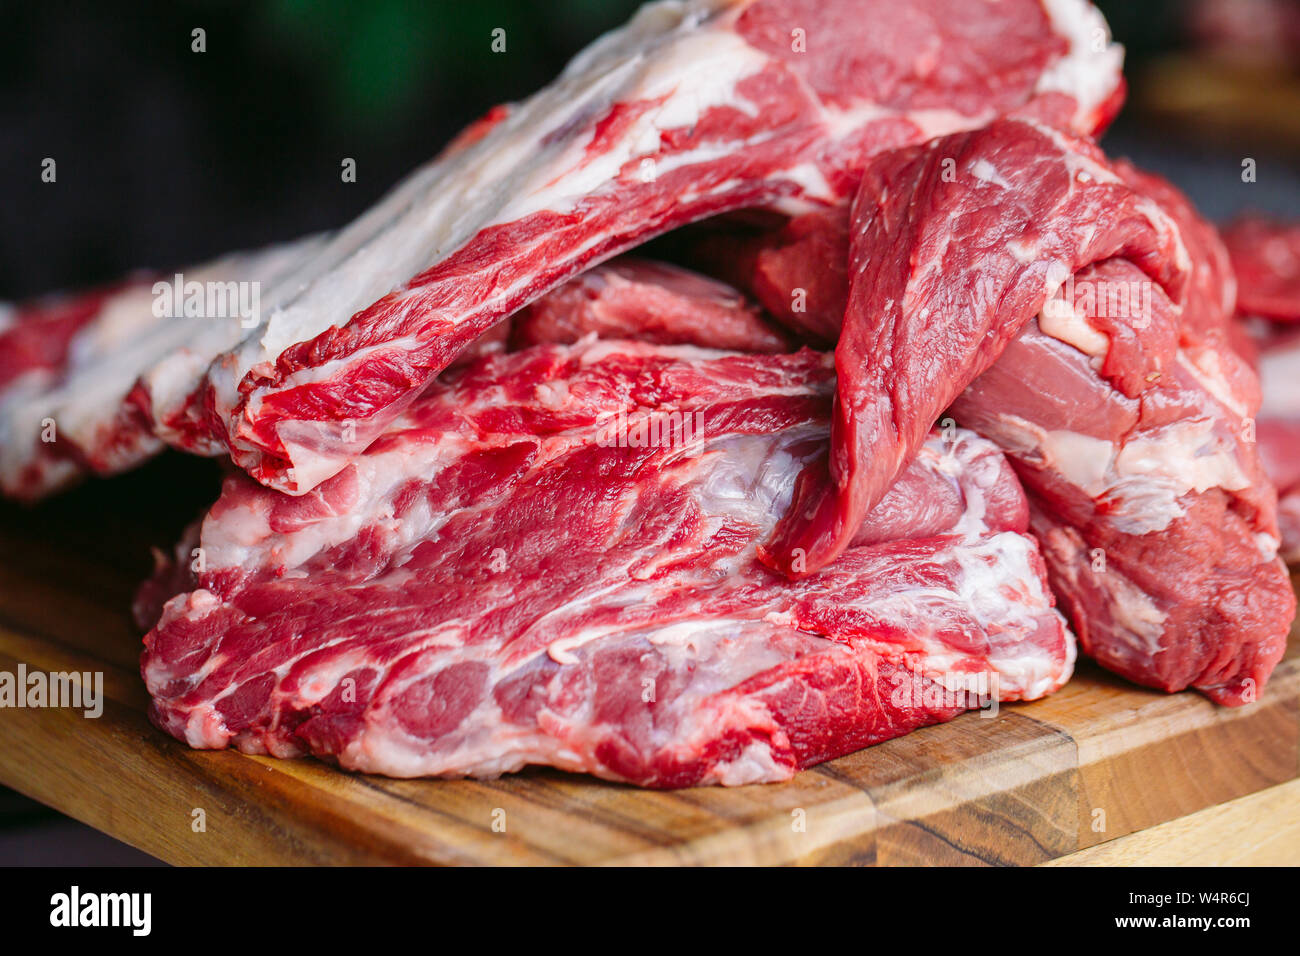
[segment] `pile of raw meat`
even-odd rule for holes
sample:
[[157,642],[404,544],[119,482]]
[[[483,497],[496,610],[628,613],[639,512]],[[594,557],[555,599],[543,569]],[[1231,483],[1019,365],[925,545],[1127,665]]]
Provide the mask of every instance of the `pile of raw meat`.
[[366,214],[339,232],[184,270],[187,284],[257,283],[262,308],[257,324],[202,313],[160,317],[152,274],[98,292],[31,303],[0,319],[0,481],[9,495],[35,500],[89,473],[117,473],[167,446],[233,461],[220,498],[141,589],[135,610],[147,632],[142,667],[156,724],[192,746],[330,758],[346,768],[396,775],[494,775],[538,763],[654,787],[783,780],[807,766],[994,702],[1037,699],[1067,682],[1077,649],[1137,683],[1173,692],[1193,686],[1224,706],[1255,701],[1282,653],[1296,605],[1280,550],[1275,481],[1284,488],[1283,541],[1300,552],[1300,230],[1243,221],[1222,240],[1170,183],[1104,155],[1093,140],[1121,108],[1121,54],[1098,11],[1080,0],[665,0],[582,52],[553,84],[522,103],[494,109]]

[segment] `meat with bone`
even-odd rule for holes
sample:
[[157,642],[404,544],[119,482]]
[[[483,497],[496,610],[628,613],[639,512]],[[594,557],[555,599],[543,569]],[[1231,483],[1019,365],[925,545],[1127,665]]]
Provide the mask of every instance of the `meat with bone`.
[[[992,365],[952,406],[954,418],[997,441],[1015,462],[1037,507],[1034,527],[1043,537],[1053,581],[1073,618],[1085,651],[1132,680],[1170,690],[1195,685],[1221,703],[1246,703],[1261,688],[1282,650],[1295,603],[1276,549],[1275,506],[1249,433],[1259,393],[1252,372],[1229,347],[1225,314],[1231,306],[1232,274],[1214,232],[1172,186],[1122,163],[1110,168],[1093,147],[1037,126],[1007,121],[980,132],[881,159],[868,174],[853,219],[853,262],[861,298],[848,304],[848,320],[859,322],[859,353],[846,337],[837,352],[841,389],[835,427],[867,431],[859,446],[881,482],[892,480],[890,461],[907,459],[914,430],[926,428],[982,367]],[[794,552],[811,529],[787,518],[786,533],[765,550],[766,559],[796,574],[818,567],[818,551]],[[834,518],[838,500],[823,471],[810,470],[800,488]],[[803,281],[795,255],[783,264],[792,281]],[[867,378],[856,408],[854,375]],[[798,504],[791,513],[801,519],[817,512]],[[952,177],[942,177],[945,159],[953,159]],[[827,235],[840,228],[828,218]]]
[[765,206],[804,211],[851,194],[864,161],[881,150],[984,124],[997,115],[1018,111],[1090,133],[1110,120],[1122,99],[1121,50],[1108,43],[1105,22],[1085,0],[694,0],[654,4],[578,56],[556,82],[517,107],[493,115],[449,155],[420,171],[264,297],[270,320],[238,346],[215,360],[203,384],[178,404],[150,395],[150,406],[168,440],[193,451],[230,454],[259,481],[291,493],[303,493],[340,469],[376,437],[442,368],[494,323],[585,268],[675,226],[734,209]]
[[148,638],[142,665],[157,724],[193,746],[329,756],[348,768],[398,775],[493,775],[540,763],[655,787],[782,780],[802,767],[952,716],[977,703],[981,688],[999,700],[1031,699],[1059,687],[1072,668],[1073,641],[1053,607],[1017,483],[994,446],[964,431],[931,438],[835,567],[793,583],[753,560],[807,460],[824,453],[834,375],[828,358],[814,352],[769,356],[589,339],[576,346],[541,346],[484,359],[438,383],[362,456],[307,496],[289,498],[235,474],[201,527],[202,570],[188,591],[170,600]]
[[324,239],[314,237],[253,252],[232,254],[207,264],[180,272],[182,295],[165,302],[155,291],[155,280],[170,289],[176,282],[174,276],[140,275],[108,289],[40,302],[18,309],[13,323],[0,331],[0,492],[29,501],[53,493],[87,473],[109,475],[131,468],[162,448],[146,412],[131,401],[138,377],[149,375],[154,395],[162,396],[177,388],[190,389],[214,353],[237,344],[258,316],[240,314],[243,308],[256,305],[262,287],[274,283],[295,264],[317,253]]

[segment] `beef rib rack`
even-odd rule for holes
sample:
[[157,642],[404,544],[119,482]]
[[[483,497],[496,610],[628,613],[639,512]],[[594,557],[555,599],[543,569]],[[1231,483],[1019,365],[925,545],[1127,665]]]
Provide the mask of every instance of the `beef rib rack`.
[[806,350],[790,355],[757,355],[589,338],[573,346],[542,345],[478,360],[436,384],[366,453],[305,497],[287,497],[236,473],[180,558],[188,564],[197,547],[203,566],[163,608],[141,663],[157,724],[193,746],[328,756],[347,768],[396,775],[493,775],[540,763],[655,787],[783,780],[799,768],[955,715],[984,701],[1036,698],[1062,685],[1071,671],[1074,641],[1053,607],[1019,485],[994,445],[963,431],[932,437],[835,568],[793,583],[753,560],[806,461],[824,453],[833,381],[830,357]]

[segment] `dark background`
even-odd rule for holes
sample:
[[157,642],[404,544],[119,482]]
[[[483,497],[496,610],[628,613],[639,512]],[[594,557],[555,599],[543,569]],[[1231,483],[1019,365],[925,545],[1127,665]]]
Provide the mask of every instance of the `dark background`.
[[[442,146],[459,128],[495,103],[524,97],[548,81],[586,42],[627,19],[638,0],[268,0],[259,3],[210,0],[149,0],[0,4],[0,300],[105,282],[137,267],[166,269],[344,224]],[[1297,0],[1113,0],[1099,3],[1127,52],[1130,104],[1104,143],[1109,151],[1171,176],[1215,219],[1249,206],[1300,217],[1299,38],[1279,10],[1300,11]],[[33,529],[97,522],[106,561],[138,561],[141,577],[148,570],[148,555],[122,556],[113,550],[145,514],[154,527],[180,527],[216,492],[215,464],[172,455],[136,473],[75,491],[32,511],[0,505],[0,519]],[[0,790],[0,863],[136,863],[145,857],[12,793]],[[1241,160],[1249,156],[1258,162],[1258,182],[1241,182]],[[40,182],[41,160],[57,160],[57,184]],[[357,160],[357,183],[340,182],[342,158]],[[191,53],[191,29],[206,29],[207,53]],[[491,52],[491,32],[506,29],[506,53]]]
[[[270,0],[255,3],[205,0],[147,0],[132,3],[85,2],[0,4],[0,300],[109,280],[133,268],[185,266],[226,252],[342,225],[373,202],[402,175],[427,159],[457,130],[494,103],[524,97],[557,73],[571,55],[601,32],[621,24],[638,5],[637,0]],[[1153,121],[1142,111],[1144,72],[1150,63],[1195,41],[1194,0],[1113,0],[1100,4],[1129,53],[1130,105],[1106,145],[1174,176],[1212,215],[1223,216],[1246,204],[1300,213],[1295,157],[1270,129],[1211,136]],[[1241,156],[1257,157],[1262,174],[1249,191],[1239,188]],[[40,182],[40,162],[47,156],[57,160],[58,183]],[[341,158],[357,159],[358,182],[340,183]],[[197,26],[207,31],[207,53],[192,53],[190,32]],[[507,52],[492,53],[489,44],[494,27],[506,29]]]
[[[431,157],[456,131],[495,103],[524,97],[549,81],[575,52],[596,36],[624,22],[638,4],[633,0],[425,0],[267,0],[255,3],[208,0],[148,0],[132,3],[88,2],[5,4],[0,23],[0,299],[112,279],[133,268],[178,266],[344,224],[376,200],[404,174]],[[357,183],[340,183],[340,161],[347,156],[357,160]],[[40,164],[46,156],[57,160],[57,184],[40,182]],[[191,53],[191,29],[206,29],[207,53]],[[491,52],[491,30],[506,29],[506,53]]]

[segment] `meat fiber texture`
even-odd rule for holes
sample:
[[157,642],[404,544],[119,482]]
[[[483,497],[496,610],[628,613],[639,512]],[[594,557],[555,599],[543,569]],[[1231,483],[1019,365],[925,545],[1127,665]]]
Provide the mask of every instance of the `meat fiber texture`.
[[1121,50],[1110,43],[1103,18],[1084,0],[673,0],[645,6],[626,27],[606,35],[578,56],[553,84],[517,106],[496,110],[263,295],[267,321],[237,346],[219,355],[190,392],[159,395],[146,376],[141,397],[164,441],[195,452],[230,455],[258,481],[300,495],[336,473],[376,438],[444,367],[488,329],[571,276],[673,227],[735,209],[813,210],[851,196],[865,161],[882,150],[981,125],[1007,112],[1033,116],[1089,133],[1108,123],[1122,101]]
[[[1035,530],[1042,535],[1054,586],[1068,608],[1085,652],[1132,680],[1171,691],[1194,685],[1222,704],[1254,700],[1284,649],[1295,600],[1277,554],[1278,535],[1272,486],[1263,475],[1252,433],[1259,394],[1254,374],[1230,346],[1228,323],[1234,288],[1226,253],[1214,233],[1172,186],[1123,164],[1110,165],[1092,144],[1033,122],[1004,120],[981,130],[886,154],[869,166],[851,213],[825,217],[822,236],[847,235],[851,247],[844,324],[836,351],[839,385],[829,464],[816,463],[802,478],[790,516],[761,552],[767,563],[797,576],[826,566],[944,410],[1001,445],[1015,463],[1035,503]],[[797,281],[798,244],[771,274],[794,270],[788,281]]]
[[1258,369],[1262,399],[1257,421],[1257,438],[1264,466],[1279,490],[1278,516],[1284,556],[1291,562],[1300,562],[1300,339],[1300,235],[1300,224],[1244,216],[1224,229],[1224,236],[1238,279],[1237,326]]
[[787,356],[586,339],[575,345],[543,345],[483,358],[439,382],[356,461],[305,497],[287,497],[236,473],[182,554],[192,571],[188,588],[165,604],[141,662],[156,724],[192,746],[330,758],[346,768],[395,775],[491,776],[539,763],[653,787],[782,781],[801,768],[995,701],[1033,699],[1060,687],[1071,671],[1074,644],[1048,589],[1019,485],[995,446],[961,429],[933,435],[833,567],[795,583],[760,566],[754,553],[785,507],[800,469],[826,449],[834,376],[829,356],[806,350]]

